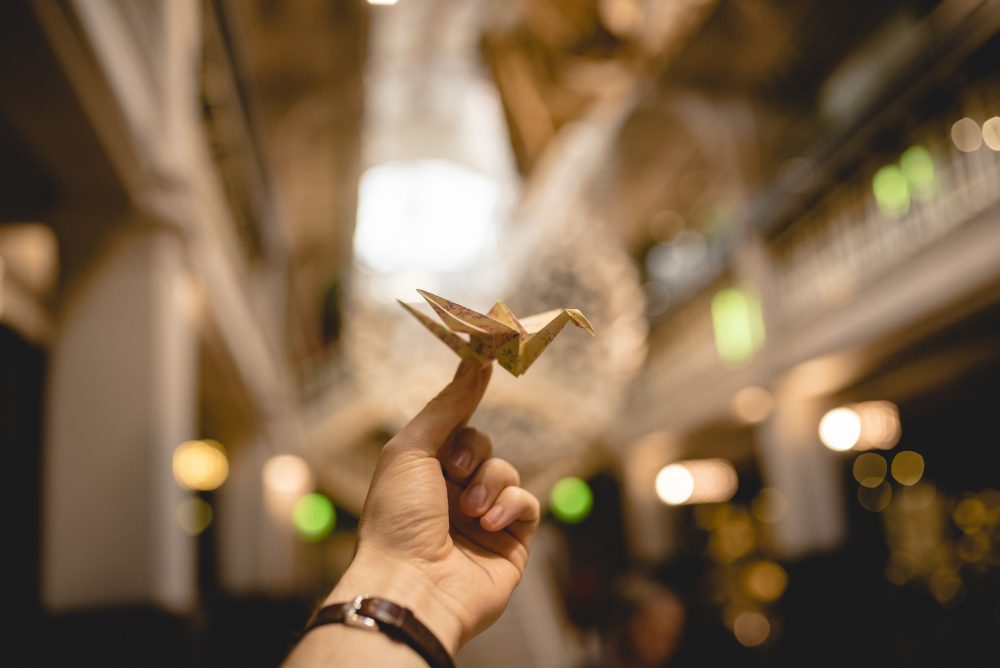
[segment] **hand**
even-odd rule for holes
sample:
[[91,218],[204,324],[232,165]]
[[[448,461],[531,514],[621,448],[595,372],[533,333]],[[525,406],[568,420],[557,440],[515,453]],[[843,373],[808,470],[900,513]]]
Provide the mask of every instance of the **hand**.
[[453,381],[384,447],[361,515],[356,558],[327,601],[347,600],[358,594],[379,595],[411,608],[451,652],[499,618],[522,574],[540,517],[538,500],[519,486],[519,474],[509,463],[492,457],[489,437],[465,426],[486,390],[492,368],[463,360]]

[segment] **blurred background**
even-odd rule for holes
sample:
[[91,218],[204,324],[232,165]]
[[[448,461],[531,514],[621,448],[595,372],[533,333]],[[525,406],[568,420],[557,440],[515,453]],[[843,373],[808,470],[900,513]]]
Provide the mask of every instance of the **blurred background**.
[[5,4],[0,13],[0,438],[5,458],[4,589],[14,620],[11,666],[272,666],[290,650],[313,606],[350,561],[361,503],[380,447],[451,375],[458,359],[396,305],[423,288],[483,311],[500,298],[522,315],[558,307],[580,307],[599,331],[594,339],[571,327],[520,380],[498,371],[476,419],[547,509],[530,567],[505,616],[457,657],[460,666],[991,666],[1000,651],[1000,112],[1000,3],[988,0],[521,0],[37,0]]

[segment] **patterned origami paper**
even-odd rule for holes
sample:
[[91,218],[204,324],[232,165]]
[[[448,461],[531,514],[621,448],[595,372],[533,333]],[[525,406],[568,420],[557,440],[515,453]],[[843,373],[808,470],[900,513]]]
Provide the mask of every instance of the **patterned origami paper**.
[[[594,329],[583,313],[576,309],[557,309],[529,316],[519,320],[503,302],[497,302],[486,315],[422,290],[417,292],[428,302],[444,324],[440,324],[399,299],[400,304],[435,335],[462,358],[472,358],[484,365],[496,359],[502,367],[515,376],[523,375],[569,321],[595,336]],[[461,334],[469,335],[467,341]]]

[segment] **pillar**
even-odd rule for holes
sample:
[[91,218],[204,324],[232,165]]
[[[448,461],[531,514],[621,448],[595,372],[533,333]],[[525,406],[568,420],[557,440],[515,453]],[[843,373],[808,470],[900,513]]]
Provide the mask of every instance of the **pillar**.
[[166,227],[136,225],[119,232],[70,287],[61,306],[53,342],[47,401],[43,496],[43,602],[51,611],[109,605],[152,604],[178,613],[192,608],[197,600],[194,539],[183,532],[175,518],[175,509],[186,493],[172,479],[172,453],[175,446],[196,436],[196,410],[198,398],[196,317],[184,264],[181,238]]

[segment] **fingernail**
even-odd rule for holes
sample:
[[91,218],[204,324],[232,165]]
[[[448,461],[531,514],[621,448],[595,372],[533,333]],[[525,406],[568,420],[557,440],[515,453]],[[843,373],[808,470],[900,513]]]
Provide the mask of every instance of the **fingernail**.
[[487,514],[483,518],[487,523],[494,524],[498,524],[501,520],[503,513],[503,507],[500,505],[494,505]]
[[470,488],[466,493],[466,498],[467,504],[473,508],[478,509],[484,502],[486,498],[486,490],[482,485],[478,484]]
[[451,452],[449,459],[454,466],[462,470],[467,471],[471,462],[472,455],[469,449],[462,446],[458,446]]

